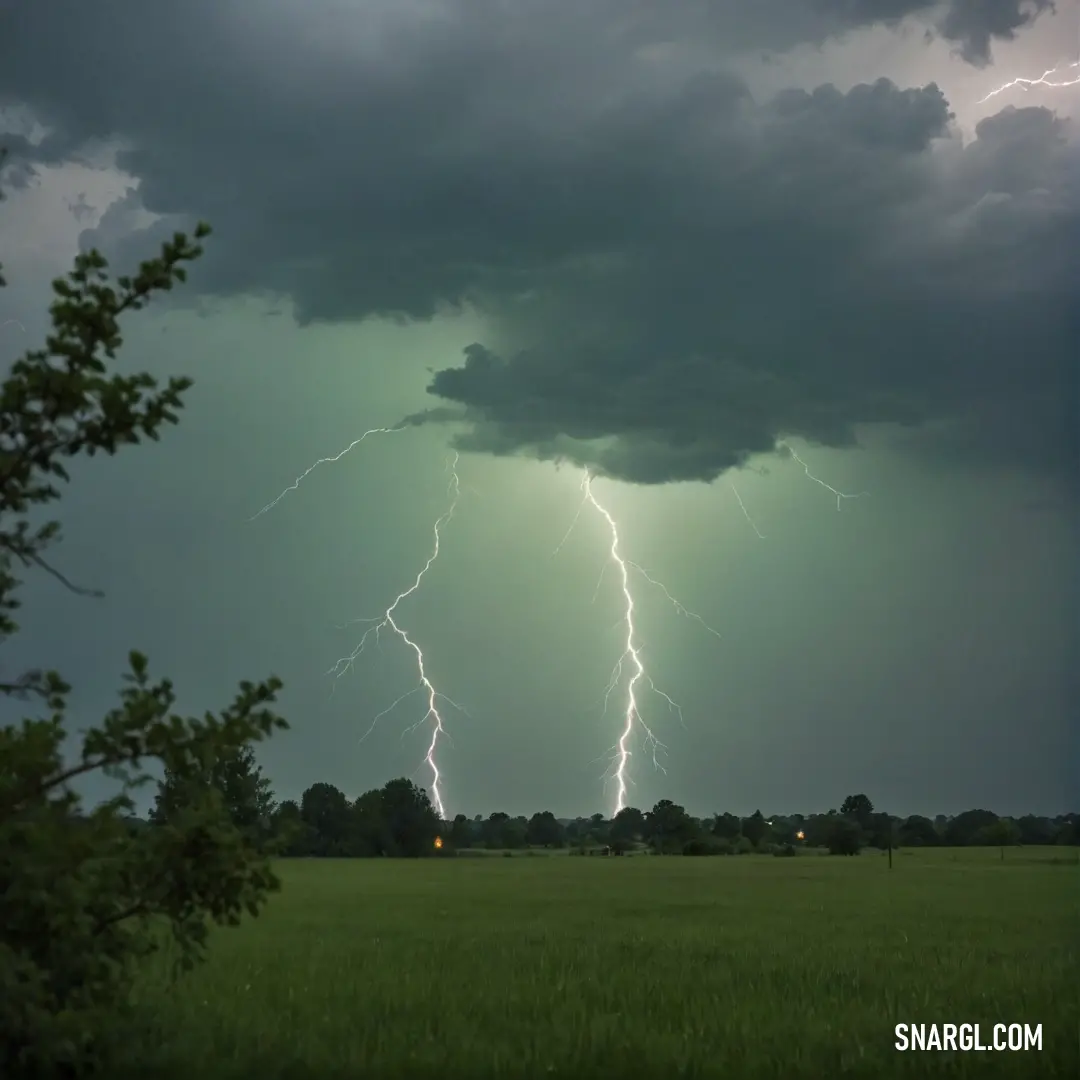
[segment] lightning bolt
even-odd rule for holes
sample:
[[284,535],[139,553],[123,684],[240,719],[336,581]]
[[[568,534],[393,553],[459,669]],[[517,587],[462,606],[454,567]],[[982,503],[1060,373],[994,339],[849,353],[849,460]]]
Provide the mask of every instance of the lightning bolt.
[[626,689],[626,702],[620,736],[612,751],[610,775],[616,782],[615,815],[625,808],[632,751],[630,745],[636,727],[640,727],[644,736],[643,746],[651,753],[654,766],[662,772],[666,772],[658,757],[667,749],[642,717],[638,697],[638,686],[644,681],[651,690],[667,702],[669,709],[677,713],[682,723],[683,717],[681,706],[655,684],[645,667],[634,618],[636,607],[630,584],[631,571],[635,571],[661,590],[680,615],[697,621],[718,638],[720,634],[677,600],[663,584],[638,565],[621,555],[619,531],[614,517],[597,499],[592,488],[592,475],[586,471],[582,483],[584,497],[572,524],[556,551],[562,548],[585,503],[590,504],[605,521],[610,535],[609,564],[617,568],[623,600],[623,616],[620,621],[626,629],[625,646],[614,666],[604,694],[604,715],[607,710],[610,697],[622,677],[625,665],[631,665],[632,673]]
[[[427,673],[423,651],[417,643],[395,619],[398,605],[418,590],[425,576],[439,556],[442,531],[454,516],[462,490],[457,469],[459,457],[456,452],[448,465],[450,476],[447,492],[451,500],[449,507],[435,522],[433,528],[434,540],[432,552],[408,589],[398,594],[382,615],[373,619],[355,619],[351,624],[366,623],[370,625],[353,651],[338,660],[326,674],[333,675],[335,688],[338,679],[352,668],[373,635],[379,645],[381,631],[388,629],[398,636],[413,653],[416,661],[419,681],[415,687],[399,697],[374,717],[369,728],[360,741],[368,737],[381,719],[390,713],[404,700],[421,691],[427,694],[427,710],[421,718],[404,732],[402,737],[427,722],[431,722],[431,738],[422,763],[430,769],[432,777],[431,795],[433,804],[441,819],[445,819],[446,815],[441,788],[442,775],[437,763],[436,754],[442,737],[449,739],[438,705],[441,700],[467,715],[466,710],[447,696],[437,691]],[[404,429],[410,424],[406,421],[395,426],[370,429],[355,439],[337,454],[316,460],[273,500],[248,519],[253,522],[267,513],[291,493],[319,466],[338,462],[371,435],[393,433]]]
[[740,494],[733,481],[729,481],[730,486],[735,496],[741,511],[745,519],[751,527],[759,539],[766,539],[765,535],[762,533],[754,520],[751,516]]
[[778,448],[782,447],[786,449],[794,460],[803,467],[805,475],[812,481],[832,493],[836,498],[837,511],[841,509],[841,501],[869,496],[869,492],[864,491],[856,493],[844,493],[833,487],[810,472],[809,467],[790,445],[785,441],[781,441],[776,444]]
[[374,717],[369,728],[360,741],[366,739],[381,720],[406,699],[419,692],[426,693],[427,710],[403,735],[430,721],[431,737],[423,762],[432,774],[431,795],[433,804],[440,818],[446,820],[446,813],[441,790],[442,775],[435,757],[442,737],[449,738],[443,718],[439,711],[439,702],[444,701],[459,711],[466,712],[463,708],[447,696],[437,691],[428,674],[422,649],[395,618],[399,604],[418,591],[425,576],[439,556],[442,531],[454,516],[461,493],[461,483],[457,472],[458,456],[456,452],[448,467],[451,474],[448,490],[451,501],[449,507],[434,523],[432,552],[409,587],[397,595],[382,615],[372,619],[358,619],[353,622],[371,623],[351,653],[339,659],[327,673],[334,676],[335,682],[353,667],[373,635],[378,643],[381,631],[388,629],[398,636],[415,656],[419,683]]
[[359,445],[369,436],[375,434],[388,434],[403,430],[407,425],[403,423],[389,428],[383,427],[368,430],[348,444],[345,448],[335,455],[318,459],[301,474],[273,500],[248,519],[249,523],[256,520],[271,510],[288,495],[297,490],[301,483],[319,466],[338,462]]
[[[1062,71],[1064,65],[1060,64],[1046,71],[1037,78],[1030,78],[1018,77],[1012,79],[993,90],[976,103],[982,104],[994,97],[1013,88],[1017,88],[1025,92],[1034,87],[1059,88],[1065,88],[1080,85],[1080,74],[1056,79],[1052,78]],[[1067,65],[1068,69],[1080,69],[1080,59]]]

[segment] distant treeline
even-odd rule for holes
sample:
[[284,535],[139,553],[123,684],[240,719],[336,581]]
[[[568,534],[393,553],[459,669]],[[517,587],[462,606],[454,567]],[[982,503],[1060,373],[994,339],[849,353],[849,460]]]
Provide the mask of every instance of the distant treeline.
[[598,813],[587,818],[559,819],[550,811],[539,811],[528,817],[496,812],[486,817],[457,814],[452,821],[440,820],[425,790],[403,777],[351,800],[333,784],[318,782],[307,789],[299,800],[277,801],[251,750],[213,764],[198,782],[179,782],[168,774],[160,785],[149,821],[166,822],[192,800],[210,793],[222,799],[235,823],[285,856],[357,857],[447,855],[473,850],[569,849],[580,854],[599,849],[618,854],[636,851],[686,855],[761,854],[791,855],[801,848],[822,848],[837,854],[855,854],[864,847],[880,848],[987,845],[1080,845],[1080,815],[1002,817],[986,809],[973,809],[954,816],[897,816],[877,810],[865,794],[849,795],[836,810],[815,814],[764,814],[759,810],[745,818],[726,812],[698,819],[670,800],[660,800],[647,812],[629,806],[610,819]]

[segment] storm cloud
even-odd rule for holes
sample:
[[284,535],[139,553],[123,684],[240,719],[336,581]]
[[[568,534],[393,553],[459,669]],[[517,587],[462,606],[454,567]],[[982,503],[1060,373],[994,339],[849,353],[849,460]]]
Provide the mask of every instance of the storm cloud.
[[[290,297],[302,323],[390,315],[419,320],[465,305],[487,315],[492,336],[434,374],[432,422],[457,416],[459,448],[565,459],[629,481],[709,480],[788,435],[844,447],[865,424],[900,424],[925,433],[924,449],[1072,477],[1076,467],[1075,360],[1080,332],[1080,158],[1069,123],[1040,108],[1004,108],[965,142],[937,85],[905,88],[884,80],[842,91],[831,85],[755,98],[726,60],[816,43],[877,23],[943,35],[970,64],[986,64],[994,41],[1010,39],[1052,6],[1046,2],[773,0],[759,3],[543,3],[271,4],[275,18],[252,22],[248,4],[195,2],[146,6],[118,0],[98,5],[24,5],[9,14],[0,59],[0,100],[28,106],[49,135],[11,143],[21,160],[63,161],[105,139],[122,141],[118,163],[140,183],[84,240],[128,260],[155,236],[202,217],[218,231],[195,285],[210,295],[260,293]],[[131,230],[133,212],[144,209],[161,217],[149,230]],[[157,92],[145,88],[147,57],[153,55]]]

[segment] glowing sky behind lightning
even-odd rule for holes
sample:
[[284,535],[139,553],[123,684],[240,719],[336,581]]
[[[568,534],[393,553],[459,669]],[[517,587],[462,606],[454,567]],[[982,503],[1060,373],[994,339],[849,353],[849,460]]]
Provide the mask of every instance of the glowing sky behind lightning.
[[[923,37],[945,5],[923,5],[927,20],[847,31],[823,42],[770,9],[850,15],[884,5],[726,0],[631,5],[653,27],[612,35],[606,4],[486,5],[447,0],[434,23],[417,5],[384,4],[388,36],[352,3],[278,4],[235,27],[225,4],[177,5],[173,95],[151,94],[154,73],[133,59],[159,48],[162,20],[133,11],[120,36],[74,4],[80,32],[57,36],[40,5],[20,5],[20,45],[0,67],[5,85],[36,119],[7,118],[39,173],[6,172],[0,212],[0,359],[8,361],[47,335],[50,282],[93,245],[123,274],[204,213],[216,230],[188,284],[124,323],[123,366],[195,379],[187,407],[159,444],[87,464],[63,496],[63,573],[108,595],[107,609],[28,579],[23,634],[5,645],[9,667],[50,664],[76,685],[80,716],[114,708],[117,671],[136,644],[196,712],[221,708],[240,678],[282,677],[281,711],[292,727],[258,749],[279,800],[329,781],[351,798],[403,775],[429,786],[430,721],[401,739],[428,706],[413,650],[387,625],[340,683],[325,672],[370,626],[335,627],[356,615],[380,615],[431,555],[431,525],[446,511],[446,428],[432,423],[300,475],[362,434],[437,403],[426,388],[478,342],[507,364],[470,369],[478,415],[518,414],[545,432],[631,433],[625,458],[666,468],[694,457],[693,427],[712,415],[690,368],[691,401],[661,377],[662,403],[634,373],[660,370],[652,355],[741,354],[749,372],[788,372],[790,393],[754,380],[722,396],[742,419],[781,416],[802,459],[769,453],[712,482],[636,487],[604,476],[619,454],[594,473],[593,494],[617,524],[642,666],[684,706],[685,732],[640,677],[634,689],[645,719],[670,748],[657,772],[632,733],[629,801],[643,809],[669,797],[696,813],[828,809],[855,784],[892,812],[1058,812],[1073,806],[1077,513],[1044,472],[1070,448],[1072,427],[1053,427],[1059,400],[1054,335],[1034,336],[1030,360],[1006,332],[1001,348],[943,350],[955,286],[971,308],[956,318],[963,343],[1056,311],[1039,297],[1044,237],[1065,265],[1078,106],[1075,0],[986,45],[985,64],[966,63],[953,39]],[[428,680],[476,714],[467,724],[437,697],[454,739],[434,751],[448,813],[609,814],[614,792],[596,757],[617,741],[631,659],[598,726],[603,685],[625,645],[624,597],[605,519],[586,501],[576,539],[555,567],[549,557],[578,501],[585,455],[563,470],[514,450],[514,424],[490,423],[491,456],[464,437],[461,479],[485,492],[475,514],[467,485],[432,569],[390,616],[422,650]],[[797,436],[857,363],[857,385],[839,391],[835,426],[905,401],[930,427],[852,431],[863,450],[821,448]],[[863,275],[829,317],[829,276],[893,250],[896,238],[912,275]],[[281,169],[282,148],[303,148],[348,115],[351,138],[320,140],[318,169]],[[639,566],[719,627],[723,642],[673,611]],[[916,153],[938,113],[932,83],[955,114],[955,133]],[[1003,3],[949,2],[971,25],[1000,26]],[[904,282],[928,289],[925,326],[905,316]],[[983,285],[1014,280],[1026,282],[1009,314]],[[758,163],[792,188],[743,184]],[[819,335],[815,326],[869,343],[865,351]],[[820,284],[820,324],[799,298]],[[406,698],[365,737],[370,722],[406,691]],[[709,234],[724,235],[725,273]],[[873,341],[897,357],[875,364]]]

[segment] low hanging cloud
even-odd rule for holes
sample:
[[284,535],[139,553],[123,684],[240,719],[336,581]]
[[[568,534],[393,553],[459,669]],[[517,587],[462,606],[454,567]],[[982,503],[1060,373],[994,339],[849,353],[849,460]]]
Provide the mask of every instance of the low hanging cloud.
[[[39,4],[11,12],[0,56],[0,99],[28,105],[51,133],[40,145],[16,144],[22,158],[62,163],[96,139],[122,138],[121,164],[140,185],[84,238],[128,262],[160,233],[203,216],[217,231],[194,285],[217,296],[262,292],[292,297],[301,321],[358,319],[372,314],[428,319],[447,306],[471,304],[489,316],[493,334],[431,380],[438,404],[408,422],[460,422],[460,448],[566,459],[639,483],[712,478],[787,435],[846,446],[860,424],[895,423],[926,429],[940,450],[1062,475],[1076,469],[1075,373],[1080,245],[1077,145],[1067,123],[1041,108],[1003,109],[964,146],[938,87],[904,88],[884,80],[843,92],[829,85],[756,101],[723,60],[914,20],[978,65],[1052,5],[1040,0],[841,0],[521,2],[265,3],[254,20],[247,4],[197,0],[151,6],[113,0],[96,6],[65,5],[63,37]],[[162,217],[151,229],[131,232],[134,212],[144,208]],[[691,63],[678,45],[692,45],[709,60]]]

